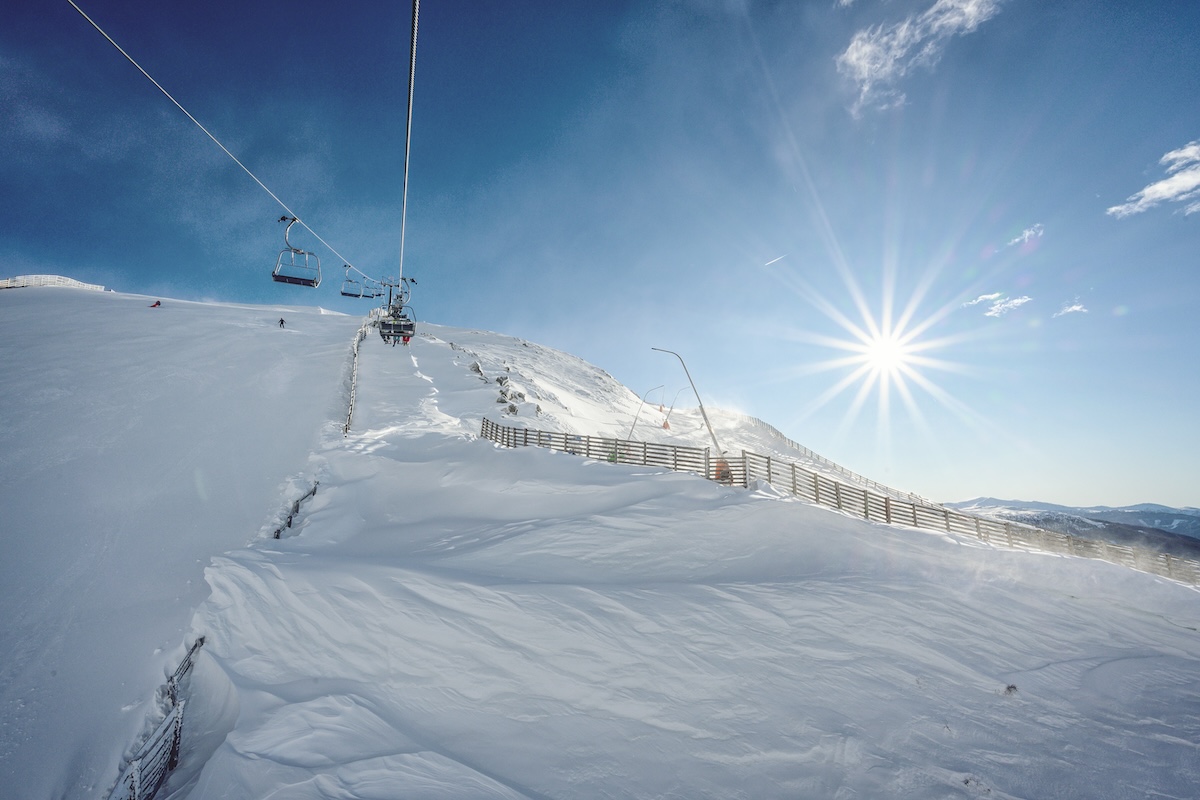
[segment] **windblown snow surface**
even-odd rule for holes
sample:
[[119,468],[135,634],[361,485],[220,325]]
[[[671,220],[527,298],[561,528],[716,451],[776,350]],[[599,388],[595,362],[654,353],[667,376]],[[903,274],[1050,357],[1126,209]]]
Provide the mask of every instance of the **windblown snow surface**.
[[[200,304],[64,288],[0,292],[0,398],[7,422],[0,430],[0,778],[6,798],[105,797],[137,739],[161,717],[154,692],[197,636],[207,637],[189,682],[183,758],[160,797],[214,798],[1062,798],[1195,797],[1200,776],[1200,592],[1101,561],[999,549],[965,538],[864,522],[784,497],[767,485],[735,490],[688,475],[605,463],[535,448],[505,450],[478,438],[481,419],[552,430],[707,446],[709,437],[694,409],[667,414],[580,359],[507,336],[426,324],[408,349],[363,341],[353,427],[344,437],[352,339],[362,320],[312,309]],[[798,457],[769,430],[734,414],[713,414],[723,447]],[[271,537],[289,505],[316,481],[320,486],[279,540]]]

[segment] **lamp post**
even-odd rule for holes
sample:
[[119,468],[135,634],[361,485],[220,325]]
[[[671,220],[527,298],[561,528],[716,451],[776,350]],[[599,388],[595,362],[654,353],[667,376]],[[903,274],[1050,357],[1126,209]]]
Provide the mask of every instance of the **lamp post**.
[[664,388],[665,385],[660,385],[648,390],[642,397],[642,401],[634,420],[626,440],[632,440],[633,431],[640,416],[640,412],[644,406],[648,394],[653,391],[660,388]]
[[660,348],[652,347],[651,349],[657,351],[671,354],[677,357],[682,365],[696,395],[700,410],[706,426],[712,438],[716,451],[718,457],[722,456],[723,452],[721,448],[707,416],[701,399],[684,361],[678,353]]
[[676,395],[674,396],[672,404],[666,415],[666,419],[664,421],[664,427],[669,428],[669,418],[673,410],[679,395],[685,387],[678,390]]

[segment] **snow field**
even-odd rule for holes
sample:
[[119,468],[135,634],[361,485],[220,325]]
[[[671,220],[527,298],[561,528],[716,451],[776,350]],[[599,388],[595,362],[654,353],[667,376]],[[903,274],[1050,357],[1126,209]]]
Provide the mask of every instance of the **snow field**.
[[[1195,592],[1106,564],[1002,550],[930,533],[873,525],[762,492],[732,490],[690,476],[601,463],[533,448],[505,450],[475,439],[480,413],[490,413],[497,385],[481,380],[506,365],[510,385],[534,383],[501,336],[489,362],[483,342],[463,353],[463,332],[437,328],[406,351],[364,341],[358,431],[321,445],[323,484],[294,536],[218,559],[207,573],[214,592],[195,622],[244,700],[238,724],[206,764],[190,797],[419,797],[1088,797],[1183,791],[1196,777],[1194,746],[1161,738],[1166,729],[1190,729],[1200,646],[1179,633],[1197,622]],[[581,385],[588,397],[622,396],[587,373],[572,376],[568,358],[546,380],[560,400]],[[1182,616],[1156,617],[1097,599],[1134,588],[1151,605],[1186,598],[1191,609]]]
[[[495,334],[427,325],[410,348],[386,347],[375,334],[363,342],[357,413],[349,436],[342,437],[350,343],[361,321],[315,310],[190,303],[59,289],[0,292],[0,398],[12,424],[0,428],[0,587],[7,612],[0,625],[0,782],[17,797],[103,797],[140,732],[155,722],[154,691],[198,634],[207,637],[188,685],[184,759],[161,796],[171,798],[394,798],[1191,797],[1200,781],[1200,592],[1105,562],[997,549],[974,540],[868,523],[782,497],[767,486],[737,491],[688,475],[603,463],[535,448],[505,450],[477,439],[480,419],[624,438],[642,400],[602,371],[563,353]],[[647,404],[635,437],[705,447],[708,438],[694,409],[675,409],[670,432]],[[771,453],[762,431],[719,422],[722,445]],[[316,480],[321,484],[280,540],[270,538],[282,511]]]

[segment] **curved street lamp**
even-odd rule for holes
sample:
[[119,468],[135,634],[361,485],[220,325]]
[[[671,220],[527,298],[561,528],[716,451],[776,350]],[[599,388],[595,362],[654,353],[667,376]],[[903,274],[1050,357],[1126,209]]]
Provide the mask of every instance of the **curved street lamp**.
[[642,398],[642,402],[635,417],[629,433],[626,440],[632,440],[633,432],[638,420],[641,411],[644,406],[649,393],[654,391],[660,388],[664,388],[665,385],[661,385],[652,388],[645,393]]
[[724,453],[720,446],[716,436],[709,421],[701,399],[684,361],[680,355],[676,352],[660,348],[653,347],[650,349],[660,352],[668,353],[676,356],[682,365],[696,395],[700,410],[706,426],[712,438],[718,456],[722,456]]
[[667,412],[662,426],[669,429],[669,418],[672,413],[679,395],[687,387],[682,387],[676,394],[673,399],[671,407]]

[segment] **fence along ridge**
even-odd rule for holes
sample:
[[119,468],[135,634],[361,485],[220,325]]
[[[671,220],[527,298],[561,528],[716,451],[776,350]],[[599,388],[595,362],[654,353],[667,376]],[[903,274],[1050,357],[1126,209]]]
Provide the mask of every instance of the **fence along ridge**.
[[71,278],[57,275],[23,275],[4,279],[0,279],[0,289],[56,286],[85,289],[95,291],[105,291],[105,286],[85,283]]
[[802,499],[872,521],[975,536],[982,541],[1007,547],[1097,559],[1200,587],[1200,561],[1133,546],[1086,539],[1017,522],[1001,521],[972,515],[919,498],[915,502],[888,494],[879,494],[861,486],[844,483],[792,461],[745,451],[739,456],[712,457],[708,449],[546,431],[500,425],[484,417],[481,426],[481,437],[507,447],[535,446],[616,463],[662,467],[676,471],[693,472],[713,481],[748,488],[754,480],[763,480]]
[[846,477],[856,484],[867,486],[895,498],[937,507],[939,504],[915,493],[902,491],[877,482],[851,470],[835,462],[796,442],[762,419],[738,412],[718,409],[717,413],[733,417],[762,430],[774,438],[778,439],[791,448],[799,451],[807,458],[830,470]]

